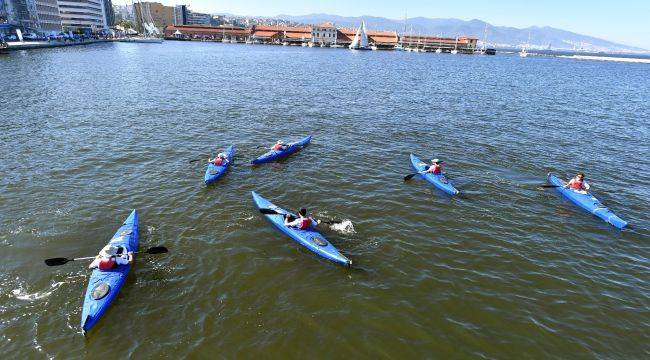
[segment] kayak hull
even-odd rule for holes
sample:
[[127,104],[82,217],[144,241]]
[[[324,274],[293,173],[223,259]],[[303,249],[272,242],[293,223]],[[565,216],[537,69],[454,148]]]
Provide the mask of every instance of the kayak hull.
[[[102,316],[108,309],[117,296],[130,270],[131,265],[121,265],[114,269],[106,271],[95,269],[92,271],[84,297],[81,321],[81,329],[84,334],[88,331],[100,320]],[[138,251],[139,241],[139,219],[137,211],[133,210],[129,216],[122,225],[115,233],[109,242],[112,245],[125,247],[130,252]],[[96,299],[92,296],[95,289],[99,289],[108,286],[108,291],[103,297]]]
[[282,151],[278,151],[272,150],[251,161],[252,164],[259,164],[271,162],[285,157],[290,155],[300,150],[309,144],[311,140],[312,136],[310,135],[301,140],[293,143],[288,144],[288,148]]
[[611,225],[619,229],[622,229],[627,226],[627,222],[617,216],[590,193],[583,193],[563,187],[565,184],[557,177],[549,172],[547,179],[549,184],[557,186],[555,189],[566,198],[584,210],[600,218]]
[[234,157],[235,150],[234,146],[229,146],[224,152],[227,157],[228,163],[222,166],[218,166],[213,163],[209,163],[206,170],[204,177],[204,181],[205,185],[209,185],[215,182],[224,175],[228,168],[230,167]]
[[[450,180],[448,180],[444,174],[436,175],[428,173],[429,174],[417,174],[422,178],[433,185],[440,190],[444,192],[449,195],[453,196],[459,194],[459,191],[455,188]],[[422,171],[426,170],[427,166],[424,162],[421,161],[418,157],[411,153],[410,158],[412,167],[417,171]]]
[[284,226],[284,218],[283,214],[294,214],[276,206],[253,191],[252,194],[255,205],[260,209],[272,209],[282,214],[274,215],[264,215],[275,227],[295,241],[309,250],[326,259],[335,263],[346,266],[351,266],[351,261],[340,253],[323,235],[313,230],[301,230]]

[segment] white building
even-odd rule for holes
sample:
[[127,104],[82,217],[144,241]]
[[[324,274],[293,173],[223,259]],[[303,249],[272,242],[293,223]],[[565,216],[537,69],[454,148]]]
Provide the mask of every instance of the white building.
[[324,23],[317,26],[312,27],[312,37],[311,41],[315,44],[331,44],[336,42],[337,38],[337,30],[335,26],[331,23]]
[[105,7],[103,0],[58,0],[58,4],[61,18],[61,23],[64,31],[84,31],[97,32],[108,28],[106,21]]

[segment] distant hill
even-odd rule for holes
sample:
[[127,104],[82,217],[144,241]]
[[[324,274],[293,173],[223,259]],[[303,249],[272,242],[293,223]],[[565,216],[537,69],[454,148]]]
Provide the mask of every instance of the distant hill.
[[[483,21],[475,19],[467,21],[456,19],[414,17],[406,20],[406,29],[406,33],[438,35],[453,37],[463,35],[471,35],[483,40],[485,28],[487,24],[487,42],[490,46],[503,47],[520,47],[528,42],[530,33],[530,47],[541,49],[549,48],[567,50],[580,49],[596,52],[600,51],[609,52],[647,52],[648,50],[636,47],[620,44],[606,40],[550,27],[532,27],[521,29],[512,27],[494,26]],[[360,24],[361,19],[365,20],[367,27],[371,29],[397,31],[401,34],[404,30],[405,21],[372,16],[352,17],[347,17],[325,14],[310,14],[301,16],[279,15],[274,18],[307,24],[316,24],[326,22],[331,22],[341,27],[355,27]]]

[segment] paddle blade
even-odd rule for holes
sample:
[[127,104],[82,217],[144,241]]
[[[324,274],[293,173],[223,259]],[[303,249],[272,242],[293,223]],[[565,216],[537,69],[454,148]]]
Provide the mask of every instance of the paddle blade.
[[51,258],[45,260],[45,264],[48,266],[56,266],[63,265],[72,260],[65,258]]
[[541,188],[556,188],[561,187],[563,186],[553,185],[540,185]]
[[329,225],[331,225],[340,224],[344,222],[343,220],[333,220],[329,221],[323,221],[321,222]]
[[269,215],[275,215],[282,214],[276,211],[271,209],[262,208],[260,209],[259,209],[262,214]]
[[188,161],[190,162],[188,163],[192,163],[202,160],[200,159],[193,159]]
[[156,246],[158,247],[154,247],[147,249],[146,253],[149,254],[158,254],[167,253],[168,251],[168,249],[166,247],[162,246]]
[[410,174],[404,177],[404,181],[407,181],[414,177],[414,176],[418,174],[419,173],[413,173],[415,174]]

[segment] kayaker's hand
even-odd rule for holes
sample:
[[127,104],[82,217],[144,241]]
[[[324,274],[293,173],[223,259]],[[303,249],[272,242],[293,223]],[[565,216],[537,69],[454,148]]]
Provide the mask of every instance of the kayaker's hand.
[[321,220],[319,220],[321,219],[317,220],[317,224],[320,225],[321,224]]

